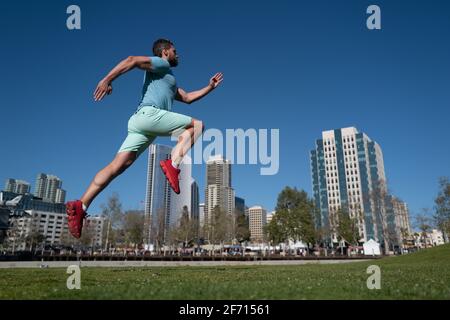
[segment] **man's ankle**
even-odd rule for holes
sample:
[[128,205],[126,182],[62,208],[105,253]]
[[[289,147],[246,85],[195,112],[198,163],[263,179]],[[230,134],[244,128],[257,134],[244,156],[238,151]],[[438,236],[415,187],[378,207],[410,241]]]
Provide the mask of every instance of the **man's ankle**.
[[171,162],[172,166],[176,169],[178,169],[179,165],[178,163],[173,160],[171,160]]

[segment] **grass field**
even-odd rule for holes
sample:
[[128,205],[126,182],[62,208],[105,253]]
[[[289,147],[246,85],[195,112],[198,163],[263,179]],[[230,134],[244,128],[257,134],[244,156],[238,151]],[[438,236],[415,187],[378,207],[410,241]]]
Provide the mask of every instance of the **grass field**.
[[[450,299],[450,245],[446,245],[399,257],[390,257],[372,261],[330,265],[272,266],[191,267],[113,268],[81,268],[81,290],[67,290],[66,285],[67,275],[65,269],[0,269],[0,299],[225,299]],[[381,269],[381,290],[367,290],[366,281],[370,275],[366,273],[367,266],[377,264]]]

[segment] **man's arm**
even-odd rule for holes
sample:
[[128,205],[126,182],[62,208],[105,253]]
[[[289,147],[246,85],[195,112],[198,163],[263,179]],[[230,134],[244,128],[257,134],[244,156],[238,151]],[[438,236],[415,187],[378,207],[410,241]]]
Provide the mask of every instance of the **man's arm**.
[[123,60],[110,71],[107,76],[100,81],[97,86],[94,92],[94,100],[99,101],[106,95],[112,94],[112,88],[111,84],[113,80],[114,80],[121,75],[137,67],[144,70],[151,70],[151,61],[150,57],[140,56],[130,56]]
[[223,78],[223,74],[221,73],[216,73],[210,80],[209,85],[199,90],[190,92],[188,93],[183,90],[184,89],[178,88],[175,98],[176,100],[189,104],[200,99],[205,96],[213,90],[222,82]]

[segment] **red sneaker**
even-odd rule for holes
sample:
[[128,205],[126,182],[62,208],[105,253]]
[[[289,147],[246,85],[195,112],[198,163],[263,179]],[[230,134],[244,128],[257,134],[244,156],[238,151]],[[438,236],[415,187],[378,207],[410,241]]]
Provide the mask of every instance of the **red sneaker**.
[[66,212],[68,216],[68,226],[69,230],[73,237],[77,238],[77,239],[81,237],[81,234],[83,226],[83,221],[87,214],[83,209],[81,200],[77,200],[75,201],[71,201],[67,202],[66,207]]
[[161,170],[162,169],[171,187],[176,194],[180,194],[179,183],[179,177],[180,169],[176,168],[174,168],[172,164],[171,159],[166,159],[168,160],[160,161]]

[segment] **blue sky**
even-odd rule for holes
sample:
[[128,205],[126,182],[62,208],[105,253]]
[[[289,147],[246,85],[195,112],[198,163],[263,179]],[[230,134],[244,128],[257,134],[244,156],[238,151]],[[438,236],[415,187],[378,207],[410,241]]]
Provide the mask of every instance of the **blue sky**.
[[[225,74],[223,85],[203,100],[190,105],[175,104],[174,111],[188,114],[205,122],[207,128],[280,128],[280,170],[276,176],[260,176],[258,164],[233,166],[233,185],[237,195],[245,198],[247,205],[261,204],[269,210],[274,208],[278,193],[286,186],[295,186],[311,193],[309,153],[323,130],[354,126],[379,143],[383,151],[388,184],[393,193],[407,202],[413,214],[433,205],[440,176],[448,176],[450,155],[448,126],[450,94],[450,45],[448,40],[450,3],[446,1],[206,1],[130,1],[1,1],[0,6],[0,34],[3,48],[0,52],[1,127],[0,183],[9,178],[23,179],[35,184],[36,175],[41,172],[58,175],[68,193],[67,199],[79,198],[97,171],[111,161],[126,135],[127,121],[139,102],[143,72],[136,70],[114,81],[114,94],[98,104],[93,101],[92,93],[98,81],[120,60],[130,55],[151,55],[151,44],[158,37],[173,39],[180,55],[180,65],[174,70],[179,86],[187,90],[197,89],[207,84],[210,76],[219,70]],[[92,204],[90,213],[95,214],[113,191],[119,193],[125,209],[139,208],[145,195],[147,152],[128,171],[114,181]],[[366,8],[372,4],[380,5],[382,15],[382,30],[370,31],[366,28]],[[71,3],[81,6],[81,30],[69,31],[66,27],[66,9]],[[193,174],[200,186],[201,201],[204,197],[205,165],[194,165]],[[156,143],[173,144],[168,138],[159,138]]]

